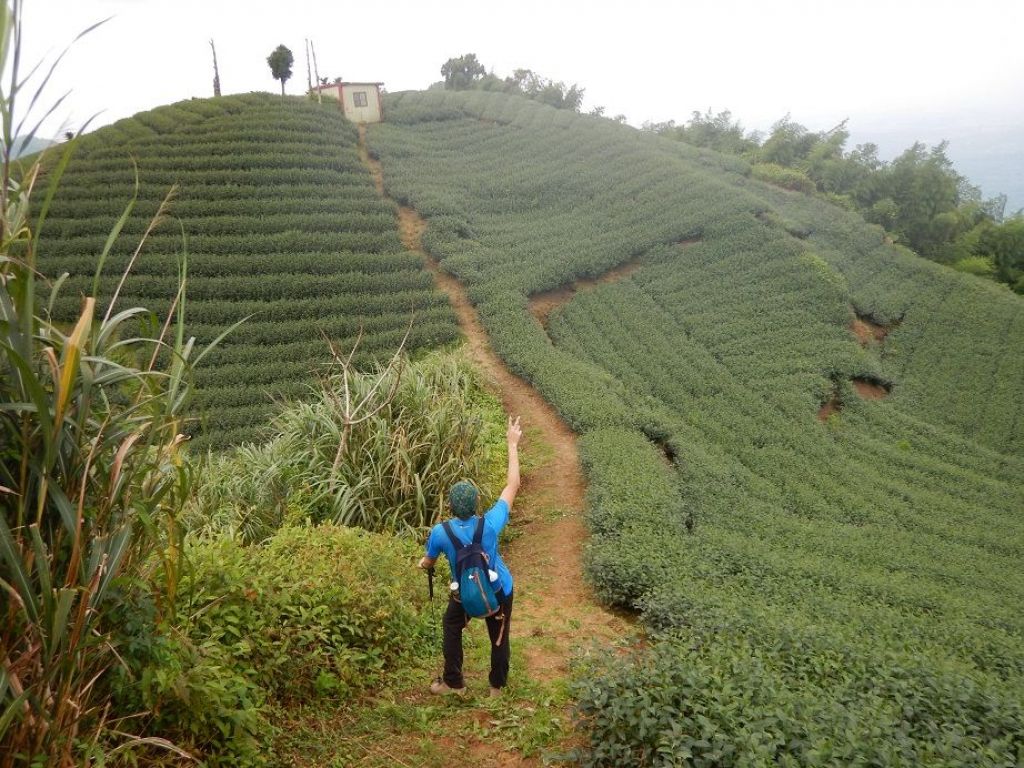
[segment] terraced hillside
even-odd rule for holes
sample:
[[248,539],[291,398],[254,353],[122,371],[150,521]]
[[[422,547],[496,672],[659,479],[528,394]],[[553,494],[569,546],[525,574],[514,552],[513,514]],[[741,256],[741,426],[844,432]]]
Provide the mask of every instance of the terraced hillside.
[[660,639],[648,650],[594,664],[579,689],[594,764],[1010,765],[1024,757],[1024,518],[1024,301],[993,285],[943,268],[888,245],[882,231],[826,203],[756,182],[743,162],[499,93],[407,93],[389,97],[389,123],[369,128],[369,144],[381,160],[388,194],[427,217],[426,247],[469,288],[496,349],[514,369],[535,384],[580,434],[590,486],[589,575],[605,599],[640,611]]
[[393,207],[380,199],[356,151],[357,131],[333,109],[302,100],[256,94],[182,102],[129,118],[85,136],[72,161],[42,235],[42,266],[48,276],[71,273],[54,308],[59,317],[71,317],[78,309],[81,293],[88,290],[108,233],[134,192],[133,158],[139,170],[139,201],[99,280],[103,295],[109,299],[145,228],[171,186],[177,185],[170,218],[151,235],[120,294],[119,307],[145,305],[163,317],[175,296],[184,230],[188,253],[187,321],[199,344],[208,343],[237,320],[249,317],[207,360],[198,372],[196,414],[205,414],[205,423],[192,425],[198,447],[238,443],[257,438],[273,409],[271,398],[305,395],[313,373],[329,359],[325,335],[345,350],[363,329],[362,358],[394,352],[415,312],[410,348],[430,346],[452,340],[458,332],[447,299],[435,290],[419,258],[405,251],[398,238]]

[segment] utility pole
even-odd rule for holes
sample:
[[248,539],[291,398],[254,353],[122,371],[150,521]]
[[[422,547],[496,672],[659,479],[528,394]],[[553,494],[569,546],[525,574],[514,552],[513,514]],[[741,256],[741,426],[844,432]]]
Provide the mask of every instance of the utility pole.
[[214,78],[213,82],[214,92],[214,96],[217,97],[221,96],[221,90],[217,60],[213,38],[209,40],[213,56]]
[[[315,49],[312,39],[309,44],[312,55],[314,71],[314,76],[315,74],[317,84],[319,85],[321,81],[320,80]],[[318,103],[322,103],[322,91],[318,86],[317,93],[317,97]]]
[[306,54],[307,72],[307,85],[308,91],[311,95],[313,86],[310,66],[310,42],[308,38],[305,41]]

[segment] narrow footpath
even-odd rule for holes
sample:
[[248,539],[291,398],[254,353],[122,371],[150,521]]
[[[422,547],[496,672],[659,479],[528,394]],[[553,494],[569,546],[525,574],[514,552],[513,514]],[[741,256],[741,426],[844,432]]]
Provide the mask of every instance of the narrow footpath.
[[[511,373],[490,347],[485,332],[463,286],[426,253],[421,242],[427,224],[412,207],[398,206],[398,222],[403,245],[423,258],[439,289],[447,294],[456,314],[472,360],[501,400],[507,413],[520,416],[525,430],[521,448],[525,469],[522,487],[512,515],[513,539],[507,548],[507,559],[515,580],[515,609],[512,622],[513,654],[511,676],[523,675],[545,685],[567,676],[570,658],[593,643],[621,641],[636,632],[630,621],[599,606],[583,578],[582,549],[587,534],[582,516],[586,488],[574,435],[550,405],[528,383]],[[370,171],[379,194],[386,199],[381,164],[368,153],[364,126],[359,127],[359,152]],[[472,749],[473,757],[497,757],[496,765],[535,765],[535,760],[520,761],[506,752],[490,755],[483,743],[484,750]],[[486,688],[485,671],[477,685]]]

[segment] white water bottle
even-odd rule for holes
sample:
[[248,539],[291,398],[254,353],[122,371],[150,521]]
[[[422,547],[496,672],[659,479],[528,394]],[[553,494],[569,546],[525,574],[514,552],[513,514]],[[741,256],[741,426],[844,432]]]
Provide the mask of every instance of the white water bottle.
[[498,575],[496,571],[492,570],[488,570],[489,581],[492,582],[496,581],[498,579]]

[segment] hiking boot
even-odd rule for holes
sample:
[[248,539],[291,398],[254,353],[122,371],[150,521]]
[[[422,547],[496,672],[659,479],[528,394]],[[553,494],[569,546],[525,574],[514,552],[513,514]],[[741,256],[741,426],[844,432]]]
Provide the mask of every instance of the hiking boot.
[[489,690],[489,697],[496,698],[502,696],[502,689],[491,686]]
[[456,688],[449,687],[442,679],[436,679],[431,684],[429,689],[432,694],[438,695],[453,694],[462,697],[466,695],[466,687]]

